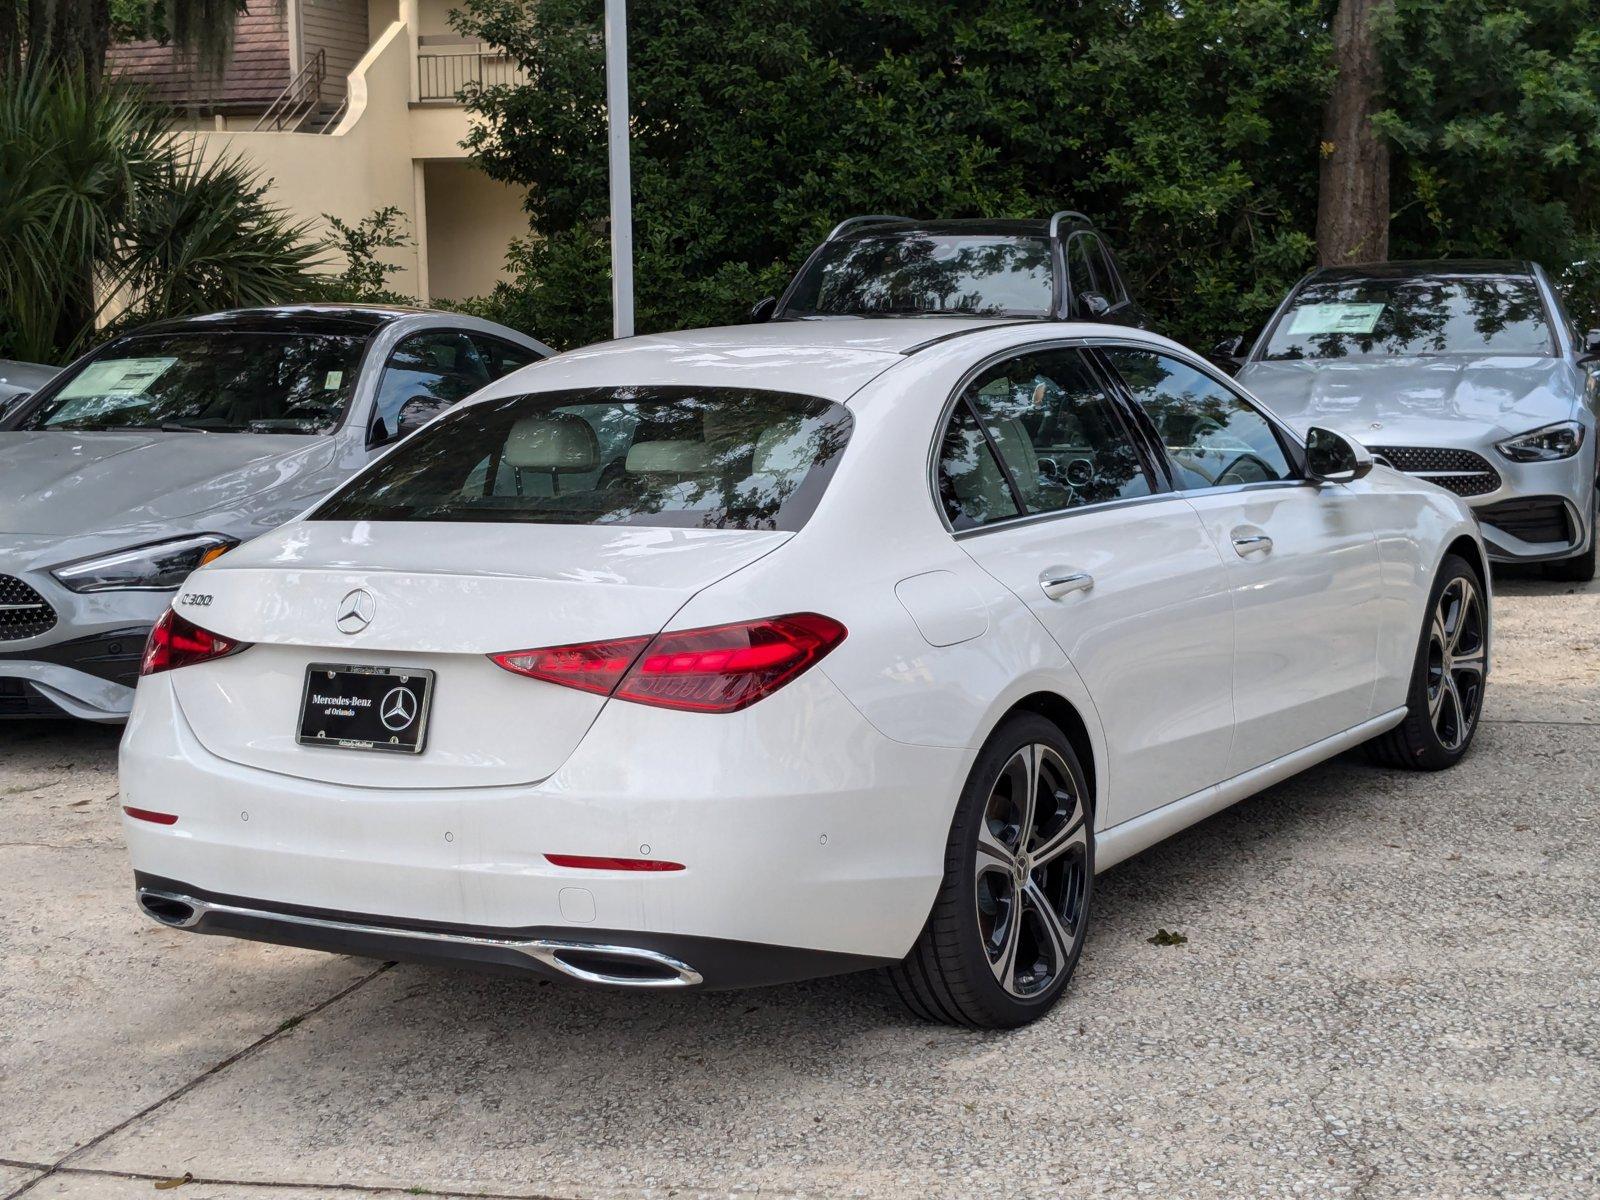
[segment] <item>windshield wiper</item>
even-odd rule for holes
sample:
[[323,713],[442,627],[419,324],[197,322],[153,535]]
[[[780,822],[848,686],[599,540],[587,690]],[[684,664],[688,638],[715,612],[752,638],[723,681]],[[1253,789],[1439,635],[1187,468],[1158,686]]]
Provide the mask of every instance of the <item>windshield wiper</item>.
[[194,432],[207,433],[223,431],[215,428],[177,422],[161,422],[158,427],[163,432]]

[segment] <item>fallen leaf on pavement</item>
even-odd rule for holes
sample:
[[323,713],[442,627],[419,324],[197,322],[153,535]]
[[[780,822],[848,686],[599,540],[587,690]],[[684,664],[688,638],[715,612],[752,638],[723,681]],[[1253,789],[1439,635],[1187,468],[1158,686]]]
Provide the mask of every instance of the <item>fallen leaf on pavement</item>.
[[186,1171],[183,1176],[157,1181],[153,1185],[156,1190],[170,1190],[180,1187],[193,1180],[193,1174]]
[[1185,945],[1189,940],[1183,933],[1158,929],[1156,934],[1146,939],[1148,943],[1160,946]]

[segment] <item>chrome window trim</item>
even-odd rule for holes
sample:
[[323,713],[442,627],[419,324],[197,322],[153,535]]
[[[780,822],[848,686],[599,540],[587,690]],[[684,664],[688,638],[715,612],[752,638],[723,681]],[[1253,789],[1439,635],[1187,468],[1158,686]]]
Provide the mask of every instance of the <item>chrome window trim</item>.
[[1185,501],[1201,497],[1261,490],[1272,490],[1307,487],[1317,488],[1323,485],[1317,481],[1301,479],[1289,479],[1227,485],[1222,487],[1158,492],[1147,495],[1100,502],[1059,510],[1003,520],[962,530],[951,530],[953,538],[958,541],[965,540],[976,535],[1074,517],[1080,514],[1141,505],[1154,501],[1178,500]]

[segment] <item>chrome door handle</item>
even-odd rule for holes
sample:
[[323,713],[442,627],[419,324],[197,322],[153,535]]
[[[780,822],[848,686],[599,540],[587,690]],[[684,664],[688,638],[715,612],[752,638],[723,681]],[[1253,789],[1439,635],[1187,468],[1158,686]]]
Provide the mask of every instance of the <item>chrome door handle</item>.
[[1075,572],[1060,568],[1053,568],[1042,572],[1039,578],[1040,587],[1049,599],[1059,599],[1073,592],[1091,589],[1095,581],[1090,574],[1083,572]]
[[1238,554],[1243,556],[1256,552],[1270,552],[1273,547],[1273,541],[1271,537],[1263,533],[1234,536],[1232,542]]

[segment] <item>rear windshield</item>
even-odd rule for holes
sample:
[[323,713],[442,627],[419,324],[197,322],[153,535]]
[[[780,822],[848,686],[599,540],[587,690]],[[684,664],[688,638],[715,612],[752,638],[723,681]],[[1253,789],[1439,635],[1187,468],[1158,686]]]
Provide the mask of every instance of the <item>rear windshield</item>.
[[368,338],[343,334],[209,331],[130,336],[112,343],[69,375],[18,426],[24,429],[98,430],[109,429],[306,434],[332,431],[345,410]]
[[1465,275],[1383,279],[1362,279],[1312,283],[1303,288],[1277,323],[1263,355],[1264,359],[1329,359],[1359,356],[1427,356],[1457,354],[1553,355],[1553,343],[1543,304],[1533,278],[1525,276]]
[[850,416],[841,405],[804,395],[747,389],[656,386],[563,390],[472,403],[428,425],[331,497],[311,520],[498,522],[765,530],[798,530],[814,509],[850,434]]
[[1054,282],[1050,241],[1045,237],[953,235],[915,233],[844,240],[827,244],[802,272],[780,316],[857,315],[861,316],[942,313],[977,315],[1048,316],[1052,307]]

